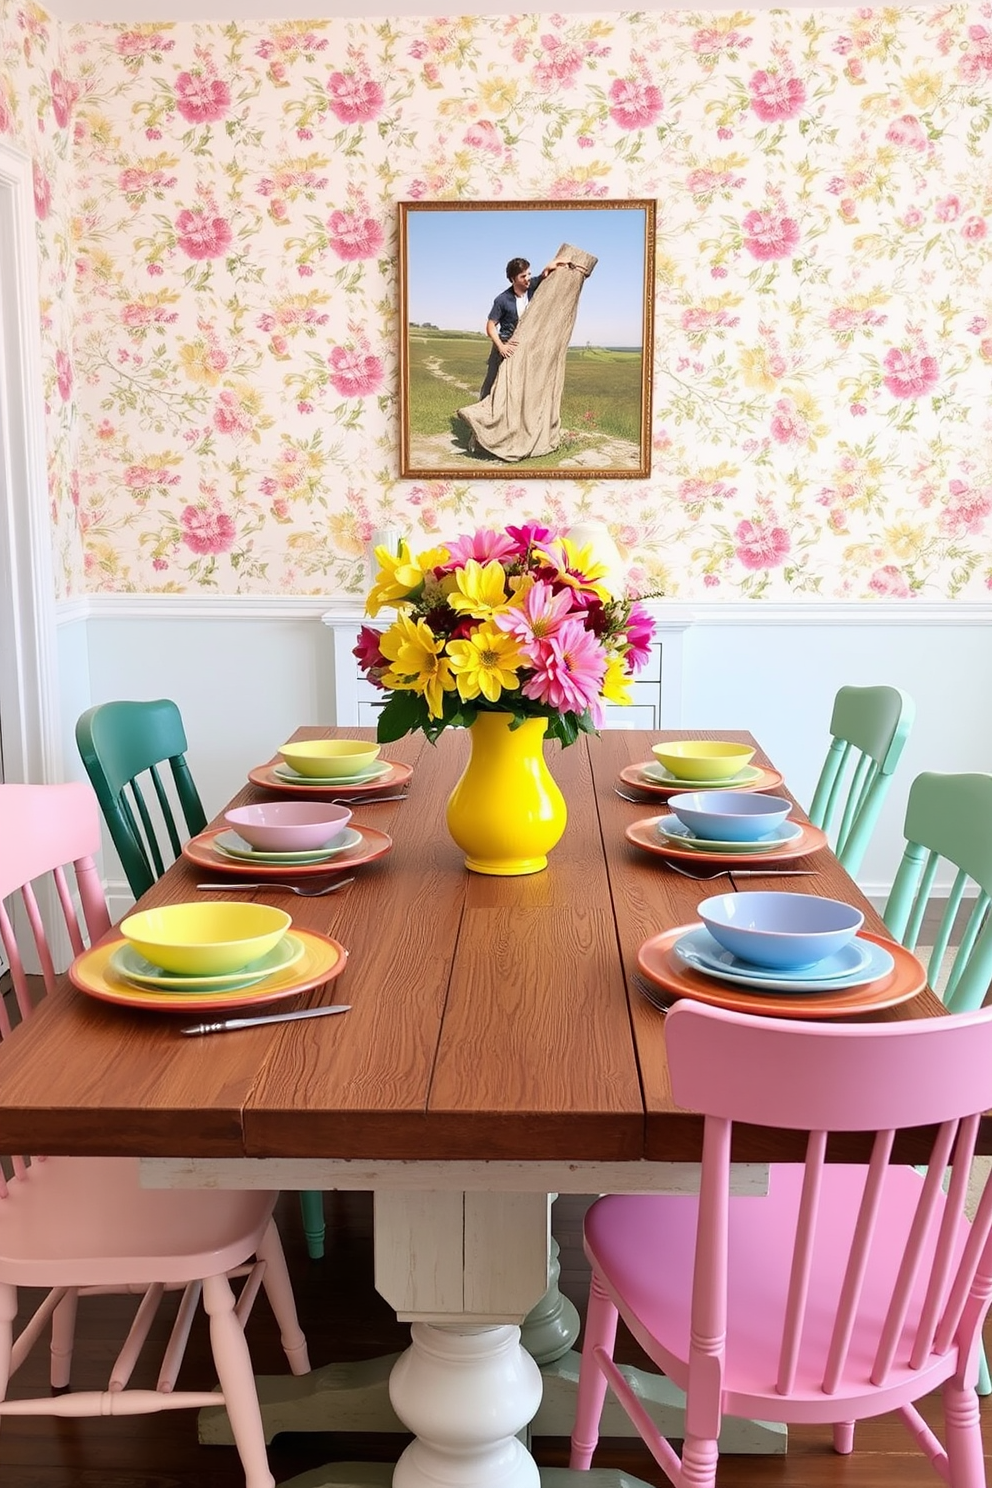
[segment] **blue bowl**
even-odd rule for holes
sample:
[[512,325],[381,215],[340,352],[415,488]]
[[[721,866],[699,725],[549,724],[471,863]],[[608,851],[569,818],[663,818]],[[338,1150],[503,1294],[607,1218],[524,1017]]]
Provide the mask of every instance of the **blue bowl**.
[[784,970],[794,970],[811,966],[840,950],[854,938],[863,923],[863,913],[842,901],[795,893],[767,891],[751,891],[713,896],[701,902],[697,911],[707,930],[719,944],[736,956],[752,964]]
[[669,800],[669,808],[697,837],[724,842],[753,842],[775,831],[787,819],[792,803],[783,798],[754,792],[708,790],[674,795]]

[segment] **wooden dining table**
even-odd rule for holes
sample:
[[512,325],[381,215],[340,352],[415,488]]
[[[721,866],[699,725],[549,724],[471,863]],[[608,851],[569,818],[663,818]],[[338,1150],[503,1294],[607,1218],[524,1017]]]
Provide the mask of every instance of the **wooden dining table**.
[[[194,1039],[180,1033],[194,1018],[109,1005],[64,983],[0,1049],[0,1150],[140,1156],[148,1184],[375,1190],[375,1285],[411,1329],[411,1346],[389,1367],[389,1406],[413,1434],[392,1480],[401,1488],[531,1488],[539,1478],[521,1431],[560,1433],[574,1377],[574,1309],[557,1295],[549,1222],[549,1194],[695,1190],[703,1121],[671,1100],[663,1011],[645,995],[636,963],[643,941],[672,926],[694,924],[700,899],[735,886],[733,874],[702,884],[673,871],[664,858],[626,840],[626,828],[665,809],[663,800],[627,801],[614,791],[622,770],[651,758],[650,745],[666,735],[614,730],[545,752],[568,805],[568,826],[545,871],[520,878],[469,873],[445,828],[445,802],[469,755],[467,734],[448,730],[434,747],[418,735],[384,746],[383,756],[413,767],[403,800],[355,800],[353,820],[389,834],[391,851],[353,871],[354,881],[328,897],[298,898],[271,882],[262,889],[240,889],[237,873],[211,874],[182,857],[144,897],[142,907],[197,899],[201,881],[226,882],[232,899],[254,898],[290,909],[296,926],[330,935],[349,951],[341,976],[278,1007],[347,1002],[349,1014]],[[271,1429],[336,1429],[333,1401],[341,1376],[262,1381]],[[864,911],[866,929],[885,932],[877,914],[828,849],[782,865],[814,876],[745,878],[737,887],[774,887],[846,899]],[[743,1190],[763,1191],[768,1163],[800,1156],[802,1136],[743,1128],[737,1134],[735,1179]],[[854,1015],[886,1020],[943,1015],[941,1002],[926,988],[903,1003]],[[339,1464],[305,1483],[369,1483],[367,1467],[353,1477]],[[782,1450],[781,1428],[756,1428],[759,1450]],[[677,1408],[659,1385],[657,1408],[678,1435]],[[230,805],[272,798],[273,793],[248,783]],[[854,1135],[831,1154],[839,1161],[864,1157]],[[543,1337],[543,1353],[521,1347],[520,1324]],[[678,734],[753,742],[745,732]],[[313,727],[295,737],[333,737],[346,731]],[[557,1470],[541,1481],[563,1485],[574,1477]]]

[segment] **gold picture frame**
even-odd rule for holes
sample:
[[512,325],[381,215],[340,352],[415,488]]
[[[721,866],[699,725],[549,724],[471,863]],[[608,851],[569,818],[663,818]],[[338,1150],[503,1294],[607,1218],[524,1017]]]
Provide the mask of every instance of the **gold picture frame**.
[[[414,479],[560,478],[565,479],[642,479],[650,475],[655,201],[409,202],[399,203],[401,428],[399,477]],[[530,255],[530,268],[510,273]]]

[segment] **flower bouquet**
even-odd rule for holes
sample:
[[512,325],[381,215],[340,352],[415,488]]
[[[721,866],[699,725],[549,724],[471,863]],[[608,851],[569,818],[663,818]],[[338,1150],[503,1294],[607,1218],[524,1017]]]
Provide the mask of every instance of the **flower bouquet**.
[[499,532],[484,530],[414,555],[404,539],[395,554],[382,547],[374,549],[379,571],[367,599],[366,612],[373,619],[383,607],[394,607],[398,617],[385,631],[363,626],[354,654],[370,683],[392,694],[379,715],[377,738],[384,743],[420,729],[432,742],[449,726],[471,727],[481,712],[510,714],[512,729],[532,718],[547,719],[546,734],[566,745],[602,726],[605,703],[630,703],[629,679],[647,661],[655,624],[642,606],[629,596],[613,596],[604,582],[608,570],[594,561],[591,548],[577,549],[567,537],[542,526],[526,525]]

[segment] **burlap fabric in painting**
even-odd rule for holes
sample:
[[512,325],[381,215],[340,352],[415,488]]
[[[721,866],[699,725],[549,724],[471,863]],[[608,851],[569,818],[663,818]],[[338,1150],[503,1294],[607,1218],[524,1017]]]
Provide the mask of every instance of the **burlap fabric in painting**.
[[569,265],[556,268],[539,285],[510,342],[515,351],[501,363],[493,388],[486,398],[457,412],[468,423],[480,448],[508,462],[549,454],[561,444],[561,404],[567,351],[575,322],[582,285],[597,263],[597,257],[564,243],[555,256]]

